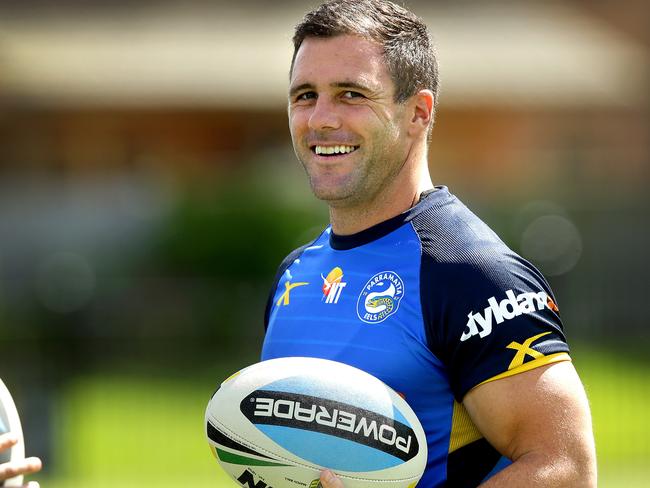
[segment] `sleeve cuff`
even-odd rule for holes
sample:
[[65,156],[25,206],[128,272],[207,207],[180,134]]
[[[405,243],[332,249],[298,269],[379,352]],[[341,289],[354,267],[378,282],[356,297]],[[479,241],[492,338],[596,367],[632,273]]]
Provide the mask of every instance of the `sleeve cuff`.
[[494,376],[483,381],[475,386],[476,387],[490,382],[519,374],[539,367],[558,362],[567,361],[571,361],[571,358],[567,352],[561,352],[541,357],[523,364],[517,367]]

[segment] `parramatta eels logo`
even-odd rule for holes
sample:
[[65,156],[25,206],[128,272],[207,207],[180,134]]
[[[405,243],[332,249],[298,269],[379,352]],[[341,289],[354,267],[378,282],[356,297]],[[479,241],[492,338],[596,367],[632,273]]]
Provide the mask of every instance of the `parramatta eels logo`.
[[381,323],[398,310],[400,301],[404,295],[404,285],[403,281],[395,272],[389,271],[384,271],[374,275],[365,285],[358,299],[357,310],[358,317],[363,321],[367,323]]

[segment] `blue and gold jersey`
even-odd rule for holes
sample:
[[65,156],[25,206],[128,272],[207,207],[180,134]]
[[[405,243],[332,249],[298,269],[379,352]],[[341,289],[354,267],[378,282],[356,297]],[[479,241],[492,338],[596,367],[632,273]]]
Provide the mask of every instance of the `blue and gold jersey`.
[[444,186],[425,195],[418,204],[405,213],[351,236],[335,236],[328,227],[315,241],[291,253],[280,266],[266,311],[266,334],[261,359],[291,356],[310,356],[340,361],[370,372],[404,396],[421,421],[427,436],[429,457],[426,471],[418,487],[474,487],[509,464],[479,433],[462,405],[463,396],[474,386],[569,358],[556,301],[544,277],[530,264],[512,251]]

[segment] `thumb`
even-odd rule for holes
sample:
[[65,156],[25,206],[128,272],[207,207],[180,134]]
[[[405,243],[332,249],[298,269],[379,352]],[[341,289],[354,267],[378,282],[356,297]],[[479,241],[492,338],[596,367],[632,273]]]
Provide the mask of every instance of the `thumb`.
[[340,479],[330,470],[324,470],[321,474],[320,480],[322,484],[323,488],[344,488],[344,486]]

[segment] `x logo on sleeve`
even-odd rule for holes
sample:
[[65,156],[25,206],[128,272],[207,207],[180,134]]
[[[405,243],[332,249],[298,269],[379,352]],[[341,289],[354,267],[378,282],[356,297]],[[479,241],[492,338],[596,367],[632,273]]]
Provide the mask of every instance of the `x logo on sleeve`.
[[526,356],[531,356],[534,360],[545,355],[531,348],[531,346],[535,341],[544,336],[551,333],[550,331],[533,336],[526,340],[521,344],[517,342],[513,341],[506,347],[517,351],[508,368],[509,371],[521,365],[524,363]]

